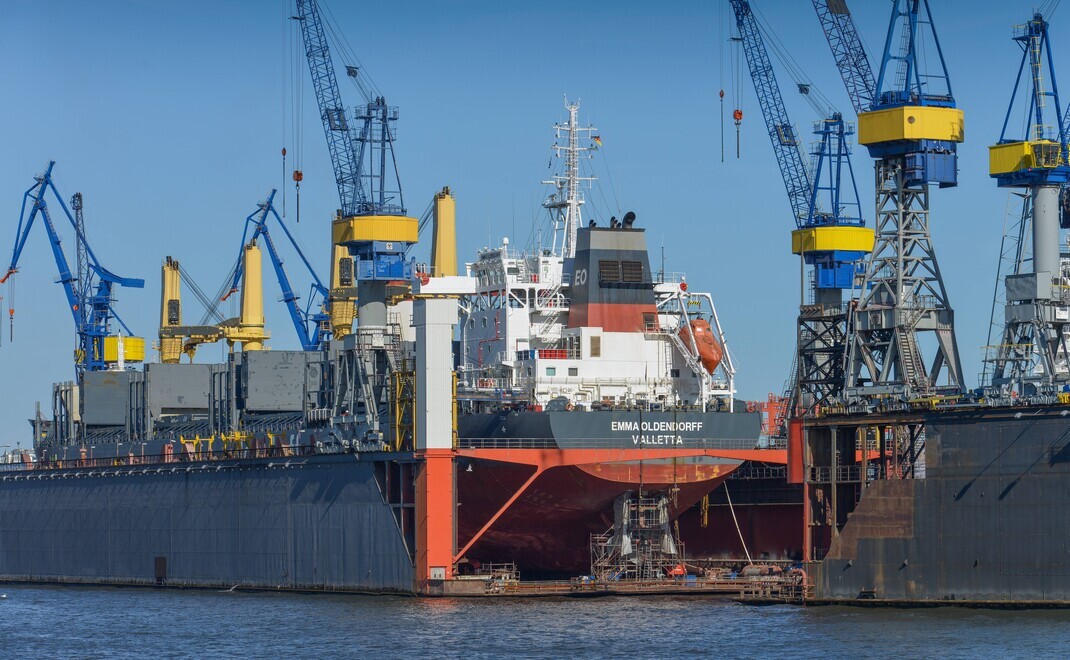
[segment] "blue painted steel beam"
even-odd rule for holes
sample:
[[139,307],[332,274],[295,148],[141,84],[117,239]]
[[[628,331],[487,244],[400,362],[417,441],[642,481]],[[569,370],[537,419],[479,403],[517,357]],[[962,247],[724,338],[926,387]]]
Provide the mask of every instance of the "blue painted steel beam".
[[854,24],[845,0],[813,0],[814,6],[856,114],[872,109],[876,84],[870,63]]
[[[245,245],[255,243],[263,237],[281,292],[281,298],[285,304],[303,350],[309,351],[322,349],[328,339],[323,330],[324,323],[328,318],[328,292],[272,203],[278,190],[272,189],[266,200],[258,205],[258,209],[246,218],[240,250],[230,289],[225,298],[238,291],[244,267],[241,255]],[[312,283],[307,305],[303,308],[299,304],[300,297],[295,293],[285,269],[283,260],[270,233],[266,222],[269,214],[273,215],[312,278]],[[253,234],[249,236],[249,227],[253,227]]]
[[810,202],[813,185],[799,146],[797,136],[788,116],[772,66],[750,4],[747,0],[730,0],[751,76],[770,140],[780,169],[797,227],[804,227],[810,212]]
[[[104,361],[104,339],[110,335],[110,321],[115,319],[128,335],[133,334],[114,309],[113,289],[115,285],[131,288],[144,288],[144,279],[121,277],[104,268],[99,262],[85,235],[53,183],[51,175],[55,162],[50,161],[44,173],[36,178],[36,183],[25,192],[11,261],[7,272],[0,280],[0,284],[17,271],[20,258],[36,217],[40,213],[50,244],[59,275],[56,281],[62,285],[75,326],[79,348],[76,370],[79,375],[85,370],[94,371],[105,370],[107,366]],[[53,222],[45,197],[47,190],[52,192],[75,232],[75,241],[84,249],[89,261],[89,271],[96,282],[96,290],[91,295],[92,283],[78,282],[63,251],[60,237]],[[27,204],[30,204],[30,214],[26,214]]]
[[300,22],[307,59],[338,189],[341,211],[344,216],[354,215],[357,208],[366,204],[367,198],[360,179],[360,161],[341,96],[325,32],[320,17],[316,0],[297,0],[297,18]]

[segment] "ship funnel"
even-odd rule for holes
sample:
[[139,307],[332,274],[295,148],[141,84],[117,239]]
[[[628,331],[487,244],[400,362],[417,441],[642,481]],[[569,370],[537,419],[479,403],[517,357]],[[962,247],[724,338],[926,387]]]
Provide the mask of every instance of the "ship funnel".
[[620,222],[615,228],[582,228],[577,231],[576,253],[572,277],[570,309],[568,315],[568,328],[599,327],[608,332],[644,332],[657,328],[657,310],[644,230],[619,231]]
[[631,229],[636,219],[636,215],[633,211],[629,211],[623,216],[622,226],[627,229]]
[[168,255],[162,267],[161,315],[160,320],[159,349],[161,362],[167,364],[175,364],[179,363],[182,351],[182,337],[165,336],[165,329],[182,325],[180,294],[180,283],[179,262]]
[[431,274],[436,277],[449,276],[454,276],[458,275],[457,262],[455,212],[455,200],[448,186],[444,188],[434,196],[433,237],[431,256]]

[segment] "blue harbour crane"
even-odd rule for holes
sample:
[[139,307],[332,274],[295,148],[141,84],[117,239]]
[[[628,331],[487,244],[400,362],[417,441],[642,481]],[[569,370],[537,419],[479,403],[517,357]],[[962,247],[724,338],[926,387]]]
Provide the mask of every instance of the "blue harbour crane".
[[792,234],[792,252],[813,268],[809,299],[801,301],[798,331],[797,358],[787,390],[788,401],[808,408],[823,403],[842,389],[847,317],[843,293],[854,290],[860,262],[873,246],[873,230],[866,227],[860,212],[857,189],[850,160],[848,139],[854,131],[838,112],[831,112],[813,127],[818,139],[812,154],[813,169],[808,168],[794,127],[789,118],[758,22],[748,0],[730,0],[744,53],[769,136],[783,178],[796,227]]
[[[19,261],[35,221],[39,216],[47,234],[59,275],[57,281],[63,288],[74,323],[76,334],[75,365],[79,380],[85,371],[100,371],[129,362],[138,362],[144,360],[144,339],[135,336],[113,307],[115,287],[144,288],[144,280],[118,276],[102,266],[88,242],[82,217],[82,199],[79,193],[73,200],[77,215],[73,214],[56,189],[52,176],[55,161],[50,161],[43,174],[35,176],[35,182],[24,194],[14,249],[9,268],[0,280],[1,285],[18,271]],[[72,272],[45,196],[50,191],[74,230],[77,255],[77,272]],[[112,335],[112,321],[122,329],[119,335]]]
[[[330,335],[327,301],[329,293],[274,206],[274,199],[277,191],[272,189],[265,200],[259,203],[257,210],[246,218],[239,254],[230,287],[223,299],[238,291],[242,279],[244,262],[242,254],[246,245],[255,244],[262,238],[267,248],[281,291],[281,298],[286,306],[303,350],[312,351],[326,348]],[[267,225],[268,218],[273,216],[312,279],[307,302],[302,306],[284,267],[284,262]]]
[[[957,146],[964,136],[963,112],[957,108],[928,0],[894,0],[879,69],[875,77],[845,0],[813,0],[814,6],[858,119],[858,140],[875,160],[876,243],[868,260],[860,298],[854,311],[845,385],[845,397],[863,402],[889,398],[906,401],[922,396],[953,395],[963,391],[962,368],[954,332],[954,316],[941,276],[929,230],[929,185],[957,186]],[[922,68],[921,52],[934,67],[930,70]]]
[[[1014,27],[1013,39],[1021,50],[1018,70],[998,143],[990,147],[990,173],[1000,187],[1023,190],[1027,196],[1025,204],[1030,216],[1020,227],[1031,227],[1032,266],[1027,270],[1019,258],[1014,271],[1005,277],[1004,327],[1000,342],[987,361],[989,396],[1028,395],[1053,395],[1070,387],[1070,347],[1066,344],[1070,328],[1070,316],[1063,294],[1069,273],[1063,267],[1060,254],[1060,228],[1068,225],[1062,201],[1069,178],[1067,121],[1060,100],[1048,23],[1039,11],[1027,23]],[[1025,126],[1012,127],[1011,121],[1024,108]]]
[[409,246],[417,241],[418,220],[406,215],[394,151],[397,108],[388,104],[358,65],[346,65],[346,75],[355,83],[364,101],[351,114],[343,103],[318,0],[296,0],[297,13],[293,18],[299,21],[307,60],[339,193],[339,209],[332,223],[333,254],[331,264],[330,303],[331,326],[334,337],[340,338],[351,334],[355,315],[362,326],[381,327],[386,325],[386,284],[392,280],[412,280],[413,264],[405,255]]

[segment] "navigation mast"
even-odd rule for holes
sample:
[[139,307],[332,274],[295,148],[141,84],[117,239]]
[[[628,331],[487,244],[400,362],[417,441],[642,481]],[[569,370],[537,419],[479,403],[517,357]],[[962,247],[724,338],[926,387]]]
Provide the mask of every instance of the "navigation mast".
[[[558,250],[558,235],[563,233],[561,255],[566,258],[574,257],[577,230],[582,221],[581,207],[585,202],[579,183],[595,181],[596,177],[581,177],[579,170],[579,159],[592,150],[591,146],[580,146],[580,134],[585,132],[588,142],[592,139],[591,134],[598,129],[590,125],[583,127],[579,126],[578,119],[579,102],[570,102],[566,95],[565,104],[569,114],[568,124],[554,124],[556,143],[552,146],[558,158],[565,157],[565,174],[554,174],[551,179],[543,182],[555,186],[556,190],[543,202],[543,207],[551,211],[553,215],[554,242],[553,250],[556,254]],[[565,139],[565,144],[560,144],[561,139]]]

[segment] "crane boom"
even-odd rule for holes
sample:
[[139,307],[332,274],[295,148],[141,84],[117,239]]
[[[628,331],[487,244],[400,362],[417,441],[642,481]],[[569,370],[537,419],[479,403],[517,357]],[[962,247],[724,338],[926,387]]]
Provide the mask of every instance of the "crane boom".
[[308,63],[338,189],[341,210],[343,216],[355,215],[356,209],[366,204],[366,197],[360,178],[360,159],[342,100],[329,47],[316,0],[296,0],[298,13],[295,17],[300,23]]
[[[317,350],[323,347],[327,340],[325,328],[328,317],[328,291],[274,207],[273,201],[277,191],[273,188],[264,202],[259,203],[257,211],[247,216],[240,250],[230,289],[224,299],[238,290],[243,272],[242,252],[247,244],[254,244],[263,236],[282,294],[282,300],[286,306],[303,350]],[[308,304],[303,309],[299,303],[300,297],[295,293],[284,267],[284,263],[267,226],[268,215],[273,215],[312,278],[311,290]],[[254,227],[253,234],[249,236],[250,225]]]
[[876,84],[871,65],[855,26],[845,0],[813,0],[814,7],[855,111],[861,113],[870,110],[873,104]]
[[797,227],[802,228],[810,215],[810,204],[813,182],[799,146],[795,130],[789,119],[775,75],[755,17],[748,0],[730,0],[743,46],[750,73],[766,126],[796,220]]
[[[128,335],[133,334],[113,308],[113,287],[144,288],[144,279],[119,277],[102,266],[89,244],[81,224],[73,215],[56,189],[52,179],[52,172],[55,162],[50,161],[44,173],[35,178],[35,183],[25,192],[11,261],[8,270],[0,280],[1,284],[18,271],[19,261],[36,217],[40,214],[47,234],[59,274],[57,281],[62,285],[75,326],[78,339],[78,348],[76,352],[76,369],[79,375],[85,370],[96,371],[107,369],[106,346],[110,331],[110,323],[114,319]],[[82,264],[88,276],[95,280],[96,290],[91,282],[80,282],[78,276],[72,272],[45,198],[50,189],[75,232],[76,247],[87,263]],[[131,356],[133,362],[142,359]]]

